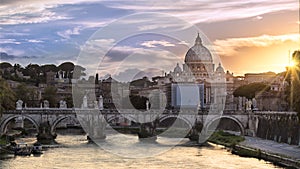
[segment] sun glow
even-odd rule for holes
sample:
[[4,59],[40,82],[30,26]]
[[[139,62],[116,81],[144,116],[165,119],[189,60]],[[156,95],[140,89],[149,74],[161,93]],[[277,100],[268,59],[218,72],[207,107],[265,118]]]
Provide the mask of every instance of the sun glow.
[[288,67],[295,67],[296,66],[296,62],[292,60],[291,60],[288,65]]

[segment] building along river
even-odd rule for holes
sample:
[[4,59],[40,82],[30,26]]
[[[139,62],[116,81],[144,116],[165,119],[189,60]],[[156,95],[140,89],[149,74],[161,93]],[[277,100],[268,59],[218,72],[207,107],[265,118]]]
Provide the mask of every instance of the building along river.
[[[86,136],[82,135],[58,135],[56,140],[60,146],[60,148],[51,148],[47,150],[40,156],[23,157],[19,156],[15,157],[11,156],[2,156],[0,163],[0,168],[28,169],[35,168],[74,168],[85,168],[89,169],[98,168],[130,168],[134,169],[147,168],[188,168],[223,169],[227,168],[260,169],[279,168],[268,162],[252,158],[244,158],[232,154],[221,146],[215,145],[201,147],[191,144],[188,139],[183,139],[178,146],[174,146],[174,138],[167,138],[159,137],[155,143],[144,142],[140,142],[137,136],[131,135],[113,134],[115,135],[108,135],[106,140],[98,144],[102,147],[87,143]],[[19,142],[33,143],[36,138],[27,138],[25,139],[16,140]],[[121,145],[121,151],[116,150],[120,147],[116,147],[117,144]],[[134,154],[136,158],[132,158]],[[144,152],[146,149],[147,153]]]

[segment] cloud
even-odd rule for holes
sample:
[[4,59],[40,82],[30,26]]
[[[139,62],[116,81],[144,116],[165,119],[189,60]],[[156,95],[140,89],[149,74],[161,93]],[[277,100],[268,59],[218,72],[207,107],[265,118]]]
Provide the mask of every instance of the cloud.
[[71,17],[57,15],[56,13],[49,10],[49,8],[45,5],[46,6],[39,5],[35,6],[35,4],[30,5],[32,6],[10,6],[8,7],[4,6],[0,6],[1,11],[0,14],[0,25],[9,25],[24,24],[45,23],[50,21],[57,20],[69,19]]
[[189,46],[190,44],[188,42],[184,41],[180,41],[178,44],[180,45],[184,45]]
[[165,1],[157,0],[142,0],[138,1],[133,0],[124,2],[114,1],[108,4],[110,7],[136,11],[139,12],[160,12],[176,16],[193,23],[208,22],[222,21],[226,20],[246,18],[254,17],[268,13],[270,13],[287,10],[298,10],[298,2],[293,0],[275,0],[271,1],[263,0],[242,1],[238,0],[218,1],[204,0],[200,1],[192,0],[188,1],[176,0],[163,0]]
[[102,27],[106,25],[115,21],[114,19],[110,19],[110,20],[93,21],[73,21],[69,23],[72,24],[77,24],[82,26],[83,28],[81,29],[92,28],[97,28]]
[[64,31],[58,32],[57,33],[58,35],[66,39],[71,39],[69,38],[73,35],[79,35],[81,30],[81,28],[79,27],[75,27],[72,29],[68,29]]
[[120,46],[112,48],[114,51],[118,51],[119,53],[115,52],[113,55],[106,56],[107,59],[102,61],[99,65],[98,71],[103,72],[109,71],[113,75],[117,75],[121,72],[126,71],[126,69],[132,69],[141,71],[150,70],[158,70],[155,72],[169,71],[173,69],[177,62],[182,62],[183,58],[180,56],[176,56],[171,52],[155,48],[153,51],[154,48],[147,49],[127,46]]
[[141,46],[146,46],[144,47],[152,48],[157,47],[157,45],[163,46],[166,47],[171,47],[175,46],[175,45],[167,41],[163,40],[159,41],[154,40],[152,41],[146,41],[141,44]]
[[[59,13],[55,12],[55,8],[65,5],[71,5],[87,3],[100,4],[112,8],[138,12],[156,12],[168,14],[184,19],[191,23],[210,22],[221,21],[235,19],[247,18],[260,16],[267,13],[289,10],[298,10],[298,2],[294,0],[272,0],[274,1],[262,0],[242,1],[238,0],[218,1],[204,0],[200,1],[194,0],[187,1],[179,0],[138,0],[140,1],[130,0],[125,1],[117,0],[110,1],[106,0],[63,0],[59,1],[55,0],[41,1],[36,0],[20,1],[13,0],[9,1],[5,0],[1,1],[0,10],[0,25],[30,24],[31,23],[42,23],[57,20],[63,20],[72,19],[73,17],[63,13],[64,12]],[[149,29],[149,27],[141,27],[141,29]]]
[[283,43],[283,42],[288,41],[298,42],[299,36],[298,34],[289,34],[285,35],[280,35],[274,36],[268,35],[264,35],[256,37],[237,38],[233,38],[222,40],[216,40],[214,43],[214,47],[219,55],[226,56],[230,56],[235,55],[238,53],[238,49],[245,47],[264,47],[271,46],[271,45]]
[[15,39],[0,39],[0,44],[17,44],[18,45],[22,43],[20,42]]
[[92,40],[88,40],[84,45],[80,46],[81,51],[84,52],[83,55],[91,55],[95,54],[96,55],[100,55],[105,56],[104,55],[115,42],[115,40],[113,39],[90,39]]
[[252,19],[254,20],[262,20],[264,18],[261,16],[257,16]]
[[98,2],[98,3],[102,1],[97,0],[75,0],[77,1],[69,0],[59,0],[61,1],[53,0],[44,1],[36,0],[30,0],[24,1],[12,0],[10,1],[4,0],[1,1],[0,10],[0,25],[7,25],[28,24],[41,23],[45,23],[50,21],[59,20],[71,19],[72,17],[67,16],[63,14],[58,14],[52,10],[62,5],[68,5],[85,3]]
[[[183,59],[182,56],[178,56],[171,52],[162,49],[156,48],[135,47],[123,45],[124,46],[114,46],[115,40],[113,39],[95,39],[87,41],[87,43],[81,46],[81,53],[77,60],[77,64],[84,66],[87,70],[86,69],[87,74],[95,74],[95,72],[99,72],[99,76],[103,76],[108,73],[113,75],[117,75],[127,69],[137,69],[142,71],[148,68],[153,68],[162,71],[168,71],[173,69],[177,62],[182,62]],[[151,45],[159,45],[172,46],[171,43],[157,41]]]
[[34,43],[43,43],[44,41],[34,39],[30,39],[28,40],[27,41],[27,42]]
[[[113,39],[90,39],[84,44],[80,46],[80,49],[81,51],[77,59],[77,64],[80,65],[81,65],[86,68],[86,73],[92,75],[94,75],[97,70],[100,63],[106,62],[107,58],[104,57],[107,52],[115,42],[115,40]],[[108,69],[108,72],[105,72],[105,74],[111,74]],[[104,71],[103,72],[102,70],[101,75],[103,75]]]

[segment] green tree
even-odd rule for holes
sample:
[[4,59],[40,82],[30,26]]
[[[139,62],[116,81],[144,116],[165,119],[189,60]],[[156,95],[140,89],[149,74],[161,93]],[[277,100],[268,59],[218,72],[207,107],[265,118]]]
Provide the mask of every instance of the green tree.
[[24,71],[23,72],[24,75],[29,76],[34,79],[37,79],[41,71],[41,69],[39,65],[35,64],[30,64],[26,66]]
[[95,82],[95,84],[99,84],[99,75],[100,74],[96,73]]
[[57,72],[58,70],[57,66],[53,64],[49,64],[45,65],[42,65],[40,68],[41,71],[45,74],[48,72],[52,71],[53,72]]
[[46,64],[48,65],[44,65],[40,66],[40,71],[42,74],[42,76],[39,76],[37,80],[37,83],[41,82],[42,83],[46,83],[46,80],[47,72],[57,72],[58,70],[57,66],[53,64]]
[[[128,97],[130,98],[129,99],[127,98],[123,98],[122,105],[125,107],[123,108],[127,108],[131,109],[134,108],[140,110],[145,110],[146,108],[146,103],[148,99],[148,98],[141,96],[136,95],[132,95]],[[130,106],[132,105],[133,107]]]
[[268,91],[270,90],[270,86],[266,84],[262,83],[252,83],[250,84],[244,85],[237,88],[233,93],[234,96],[237,97],[246,97],[247,99],[251,99],[255,97],[256,94],[261,92]]
[[72,95],[69,95],[64,98],[64,99],[66,102],[68,108],[73,108],[74,107]]
[[57,88],[53,86],[49,86],[45,88],[43,99],[46,100],[48,100],[50,105],[50,107],[56,107],[58,102],[57,101]]
[[0,113],[2,114],[3,111],[6,110],[14,109],[15,108],[15,104],[16,100],[15,94],[10,87],[6,81],[2,79],[0,79]]
[[0,69],[5,69],[10,68],[13,66],[9,63],[7,62],[4,62],[0,63]]
[[17,100],[22,100],[25,104],[26,102],[27,106],[33,106],[33,102],[32,102],[34,99],[35,94],[33,89],[29,88],[28,88],[26,84],[22,83],[23,84],[18,85],[15,91]]
[[62,64],[58,66],[58,69],[63,71],[65,72],[64,77],[65,78],[73,79],[72,78],[75,65],[71,62],[66,62],[62,63]]

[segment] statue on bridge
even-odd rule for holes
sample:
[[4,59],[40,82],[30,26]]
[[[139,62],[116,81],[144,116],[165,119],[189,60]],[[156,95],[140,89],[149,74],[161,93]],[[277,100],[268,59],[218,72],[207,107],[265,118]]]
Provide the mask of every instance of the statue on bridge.
[[150,109],[149,104],[150,104],[149,100],[146,100],[146,110],[148,111]]
[[82,108],[88,108],[88,102],[87,95],[84,95],[83,100]]
[[49,101],[48,100],[44,100],[44,108],[49,108]]
[[258,110],[257,106],[257,102],[255,98],[253,98],[252,101],[252,107],[253,109],[251,110]]
[[98,105],[98,101],[96,99],[94,102],[94,109],[98,109],[100,107]]
[[246,101],[246,110],[252,110],[252,101],[250,99]]
[[101,94],[99,97],[98,103],[99,105],[98,109],[99,107],[99,110],[103,110],[104,109],[103,104],[103,98]]
[[60,103],[60,107],[58,108],[63,109],[67,108],[67,104],[66,101],[61,100]]
[[16,110],[21,110],[23,107],[23,101],[22,100],[18,100],[16,103]]

